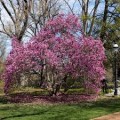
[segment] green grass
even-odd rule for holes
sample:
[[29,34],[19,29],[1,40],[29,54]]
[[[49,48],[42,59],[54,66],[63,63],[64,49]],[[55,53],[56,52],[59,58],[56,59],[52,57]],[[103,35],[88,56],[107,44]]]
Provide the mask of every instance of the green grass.
[[[0,86],[1,91],[0,94],[0,120],[88,120],[104,115],[120,111],[120,97],[114,98],[104,99],[94,102],[83,103],[75,104],[57,104],[53,105],[49,104],[45,105],[35,104],[9,104],[9,103],[3,93],[3,84],[1,81]],[[49,93],[45,90],[37,89],[27,87],[29,88],[21,88],[21,90],[17,90],[12,93],[13,95],[20,92],[26,92],[31,94],[32,95],[36,95],[47,94]],[[69,89],[68,94],[80,93],[84,90],[82,89]]]
[[0,95],[3,94],[3,90],[4,82],[0,80]]
[[85,93],[85,92],[84,88],[72,88],[74,89],[70,89],[65,93],[70,94],[80,94]]
[[108,99],[100,100],[96,102],[83,103],[75,104],[65,104],[53,105],[47,104],[49,105],[44,105],[26,104],[6,104],[1,102],[0,107],[0,120],[87,120],[100,116],[111,113],[120,111],[120,98],[111,98],[113,99]]

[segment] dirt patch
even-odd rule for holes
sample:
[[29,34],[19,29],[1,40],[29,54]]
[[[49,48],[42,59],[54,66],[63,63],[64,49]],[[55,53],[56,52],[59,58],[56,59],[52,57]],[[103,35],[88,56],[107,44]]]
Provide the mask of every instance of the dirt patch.
[[107,115],[97,118],[91,120],[120,120],[120,112],[116,112],[118,113],[114,113],[109,115]]
[[76,103],[86,101],[90,101],[96,99],[96,96],[94,95],[87,95],[77,94],[71,95],[61,94],[56,96],[42,95],[33,95],[26,93],[19,93],[21,94],[10,95],[6,96],[6,99],[11,103],[42,103],[40,104],[49,103],[53,103],[51,104],[58,103]]

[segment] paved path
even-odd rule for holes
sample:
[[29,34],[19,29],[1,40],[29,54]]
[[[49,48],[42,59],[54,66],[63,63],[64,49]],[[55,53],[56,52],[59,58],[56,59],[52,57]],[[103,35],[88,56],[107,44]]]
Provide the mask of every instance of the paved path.
[[[114,90],[111,90],[111,93],[105,94],[105,96],[112,97],[110,96],[114,96]],[[120,86],[118,89],[117,87],[118,95],[120,95]]]
[[112,113],[114,114],[107,115],[93,119],[91,120],[120,120],[120,112],[116,112],[118,113]]

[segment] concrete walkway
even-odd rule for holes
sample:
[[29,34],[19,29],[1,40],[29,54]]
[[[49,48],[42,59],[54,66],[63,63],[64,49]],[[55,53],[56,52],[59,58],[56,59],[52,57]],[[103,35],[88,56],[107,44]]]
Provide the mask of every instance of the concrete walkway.
[[[114,90],[111,90],[111,93],[105,94],[105,96],[112,97],[110,96],[114,96]],[[120,95],[120,86],[118,89],[117,87],[118,95]]]
[[91,120],[120,120],[120,112],[116,112],[118,113],[112,113],[114,114],[107,115],[93,119]]

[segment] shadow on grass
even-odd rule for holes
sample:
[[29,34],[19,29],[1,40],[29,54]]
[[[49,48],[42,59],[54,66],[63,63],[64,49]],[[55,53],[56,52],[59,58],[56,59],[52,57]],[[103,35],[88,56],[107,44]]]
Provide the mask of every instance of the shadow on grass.
[[7,104],[8,102],[8,101],[7,97],[3,96],[0,96],[0,104]]
[[81,103],[79,104],[74,105],[81,108],[83,108],[84,111],[84,108],[89,110],[92,111],[97,111],[95,112],[99,111],[98,112],[103,110],[104,111],[107,113],[120,112],[120,98],[111,98],[107,99],[99,100],[95,102],[82,103],[84,104]]
[[18,119],[22,118],[26,120],[27,120],[28,117],[30,117],[34,119],[35,117],[35,120],[40,118],[40,119],[42,118],[46,120],[70,120],[74,119],[79,120],[88,120],[102,115],[109,114],[111,113],[120,111],[120,98],[110,98],[108,99],[101,100],[94,102],[86,102],[74,104],[61,104],[49,106],[45,107],[47,106],[34,105],[26,106],[19,106],[18,104],[10,106],[5,105],[4,107],[0,108],[0,112],[2,112],[3,110],[4,116],[0,120],[11,119]]
[[45,114],[48,110],[44,111],[38,112],[37,113],[25,114],[16,115],[4,117],[2,118],[0,118],[0,120],[3,120],[12,118],[13,119],[21,117],[26,117],[38,115]]
[[96,96],[95,95],[79,94],[64,94],[62,93],[56,96],[50,96],[46,91],[38,92],[40,91],[37,91],[33,92],[24,92],[11,94],[4,96],[5,95],[1,96],[0,97],[0,103],[4,104],[9,103],[31,103],[35,102],[42,103],[40,102],[45,103],[62,103],[60,102],[65,103],[71,103],[75,102],[86,101],[95,99]]

